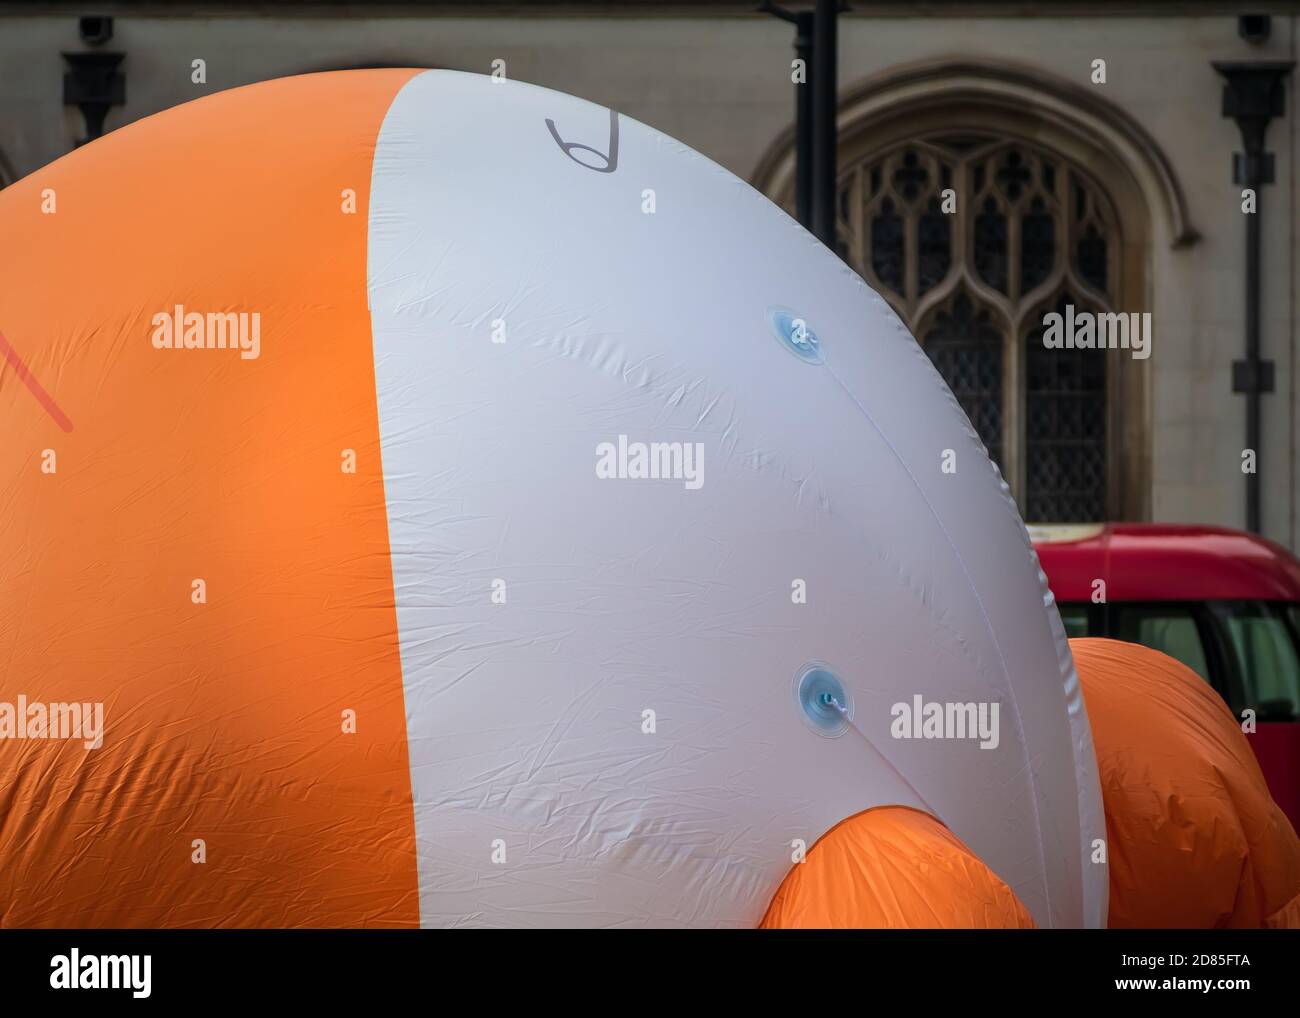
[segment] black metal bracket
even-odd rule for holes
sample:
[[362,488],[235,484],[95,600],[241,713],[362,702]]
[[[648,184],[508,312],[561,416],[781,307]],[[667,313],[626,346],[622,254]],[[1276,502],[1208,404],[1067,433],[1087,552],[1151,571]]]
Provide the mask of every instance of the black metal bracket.
[[[796,11],[790,11],[769,0],[765,0],[758,8],[756,12],[774,15],[780,19],[796,25],[804,18],[811,18],[813,13],[811,9]],[[852,8],[846,0],[838,6],[838,13],[849,13]]]
[[1235,120],[1242,135],[1244,152],[1234,154],[1234,183],[1247,186],[1274,182],[1273,154],[1265,151],[1264,144],[1269,121],[1285,113],[1284,79],[1294,66],[1294,62],[1285,61],[1230,62],[1216,61],[1211,65],[1226,79],[1222,96],[1222,114]]
[[1238,17],[1238,33],[1241,38],[1252,45],[1261,45],[1267,41],[1271,34],[1271,17],[1267,15],[1243,15]]
[[114,20],[112,16],[82,16],[78,21],[79,34],[82,40],[89,45],[94,46],[102,45],[112,38],[114,30]]
[[801,16],[808,16],[809,12],[793,12],[779,6],[769,0],[765,0],[758,8],[756,12],[774,15],[780,19],[793,24],[798,24]]
[[70,69],[64,76],[64,104],[78,106],[83,116],[86,128],[86,137],[77,142],[78,147],[103,135],[106,115],[111,108],[125,103],[125,77],[117,68],[125,56],[123,52],[97,51],[62,52],[63,57]]

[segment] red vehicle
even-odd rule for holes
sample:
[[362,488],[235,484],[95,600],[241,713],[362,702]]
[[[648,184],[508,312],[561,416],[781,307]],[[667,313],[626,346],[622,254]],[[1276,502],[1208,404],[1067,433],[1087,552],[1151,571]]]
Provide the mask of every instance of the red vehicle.
[[1102,636],[1147,645],[1175,657],[1206,679],[1239,718],[1247,708],[1255,711],[1256,731],[1248,736],[1276,802],[1300,830],[1300,562],[1284,548],[1255,535],[1224,528],[1190,525],[1119,524],[1039,525],[1028,527],[1069,636]]

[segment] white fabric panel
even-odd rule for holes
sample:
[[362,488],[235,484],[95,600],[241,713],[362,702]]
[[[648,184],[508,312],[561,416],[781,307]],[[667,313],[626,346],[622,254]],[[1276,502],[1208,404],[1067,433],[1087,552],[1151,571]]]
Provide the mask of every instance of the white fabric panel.
[[[377,143],[370,211],[369,283],[381,433],[409,733],[424,926],[755,925],[788,869],[795,839],[809,844],[844,817],[883,803],[931,810],[1013,887],[1041,925],[1101,924],[1106,874],[1081,855],[1104,831],[1087,723],[1069,653],[1018,515],[954,399],[894,314],[857,276],[751,187],[677,142],[620,115],[614,152],[610,111],[540,88],[445,70],[415,76],[394,99]],[[891,738],[892,704],[924,700],[1000,703],[1000,744]],[[703,481],[597,477],[597,447],[627,441],[703,444]],[[838,739],[815,732],[795,699],[794,680],[809,662],[823,662],[850,688],[853,726]],[[802,360],[773,327],[773,308],[788,308],[816,334],[821,363]],[[957,453],[957,473],[940,473],[942,449]],[[796,579],[806,582],[807,604],[791,598]],[[655,732],[642,731],[645,710],[655,711]]]

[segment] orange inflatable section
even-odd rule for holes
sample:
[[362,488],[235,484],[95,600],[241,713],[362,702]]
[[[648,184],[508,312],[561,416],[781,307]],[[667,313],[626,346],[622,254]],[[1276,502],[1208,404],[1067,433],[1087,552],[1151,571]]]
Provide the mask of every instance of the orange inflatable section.
[[878,807],[856,815],[838,824],[815,844],[803,862],[794,866],[775,895],[760,928],[1033,928],[1033,920],[1013,892],[940,822],[928,814],[905,807]]
[[[367,302],[367,205],[375,141],[392,97],[414,71],[389,70],[274,81],[210,97],[176,113],[166,112],[93,142],[101,160],[63,159],[0,193],[7,233],[0,282],[0,476],[10,540],[0,543],[0,701],[103,703],[103,746],[93,750],[66,739],[8,739],[0,755],[0,925],[117,927],[414,925],[419,922],[414,829]],[[154,315],[188,312],[261,315],[258,356],[225,349],[158,349],[153,345]],[[356,451],[356,473],[340,469],[347,448]],[[346,711],[355,711],[355,734],[345,733]]]
[[1300,927],[1300,842],[1284,814],[1274,803],[1247,740],[1235,718],[1213,689],[1185,665],[1148,647],[1101,639],[1075,639],[1070,642],[1086,701],[1097,756],[1105,809],[1110,880],[1109,926],[1116,928]]

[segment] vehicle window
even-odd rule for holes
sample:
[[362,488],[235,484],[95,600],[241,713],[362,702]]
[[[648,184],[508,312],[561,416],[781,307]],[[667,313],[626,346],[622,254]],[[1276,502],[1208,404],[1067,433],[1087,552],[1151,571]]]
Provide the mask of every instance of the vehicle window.
[[1209,673],[1205,652],[1191,607],[1126,605],[1112,605],[1117,623],[1115,636],[1120,640],[1139,643],[1167,654],[1186,665],[1208,681]]
[[1085,603],[1070,602],[1062,603],[1057,602],[1060,615],[1067,637],[1072,638],[1089,636],[1089,621],[1088,616],[1089,606]]
[[1231,603],[1223,617],[1242,677],[1247,706],[1255,707],[1259,720],[1294,720],[1300,713],[1300,662],[1292,625],[1286,614],[1296,612],[1296,605],[1277,606],[1264,602]]

